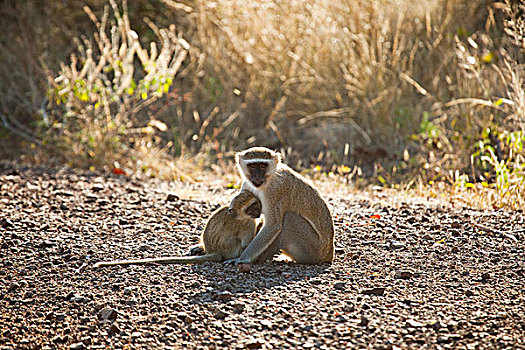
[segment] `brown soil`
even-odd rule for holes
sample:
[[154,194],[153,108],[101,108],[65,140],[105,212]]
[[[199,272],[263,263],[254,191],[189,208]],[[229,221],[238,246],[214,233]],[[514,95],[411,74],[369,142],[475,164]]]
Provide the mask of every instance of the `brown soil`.
[[332,207],[336,228],[336,259],[332,265],[303,266],[281,261],[275,261],[253,266],[248,271],[221,264],[116,267],[93,269],[91,265],[102,260],[180,255],[196,242],[210,213],[235,193],[219,185],[191,185],[78,172],[67,169],[24,168],[3,163],[0,169],[0,349],[159,349],[191,349],[195,348],[244,349],[418,348],[525,349],[525,220],[522,212],[486,211],[448,207],[441,204],[389,198],[379,195],[353,194],[340,188],[320,187]]

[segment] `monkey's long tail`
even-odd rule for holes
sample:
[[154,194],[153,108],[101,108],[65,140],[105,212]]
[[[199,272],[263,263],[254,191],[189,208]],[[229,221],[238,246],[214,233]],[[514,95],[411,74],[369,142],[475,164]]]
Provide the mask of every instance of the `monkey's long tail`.
[[157,264],[195,264],[207,262],[212,261],[217,262],[223,260],[220,253],[212,253],[199,256],[181,256],[165,257],[144,259],[132,260],[120,260],[101,262],[96,263],[93,267],[96,268],[107,266],[114,266],[121,265],[119,266],[132,265]]

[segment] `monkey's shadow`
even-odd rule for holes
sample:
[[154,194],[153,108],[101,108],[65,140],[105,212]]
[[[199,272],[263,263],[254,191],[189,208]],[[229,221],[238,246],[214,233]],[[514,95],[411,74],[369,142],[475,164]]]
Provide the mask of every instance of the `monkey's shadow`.
[[201,291],[194,295],[195,301],[211,301],[220,299],[224,292],[228,292],[234,295],[240,295],[268,289],[278,289],[286,285],[298,283],[302,283],[313,286],[324,283],[325,279],[319,277],[330,272],[331,264],[311,265],[303,265],[290,262],[276,261],[270,261],[251,265],[249,272],[242,272],[235,266],[226,265],[221,263],[209,263],[198,265],[193,265],[186,267],[190,272],[200,275],[202,279],[198,282],[205,288],[201,288]]

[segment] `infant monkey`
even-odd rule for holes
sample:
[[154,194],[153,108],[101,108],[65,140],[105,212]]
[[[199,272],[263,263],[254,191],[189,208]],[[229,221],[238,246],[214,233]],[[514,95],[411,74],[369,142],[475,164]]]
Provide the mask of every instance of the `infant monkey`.
[[120,260],[95,263],[94,268],[108,266],[150,264],[154,263],[163,264],[175,264],[202,263],[210,261],[214,261],[218,262],[239,257],[240,255],[256,235],[257,231],[256,219],[261,215],[262,208],[261,203],[250,191],[241,191],[233,200],[229,207],[225,206],[218,209],[211,215],[201,236],[199,245],[194,247],[189,251],[193,254],[205,253],[204,255],[194,256],[180,256],[155,258],[132,260]]

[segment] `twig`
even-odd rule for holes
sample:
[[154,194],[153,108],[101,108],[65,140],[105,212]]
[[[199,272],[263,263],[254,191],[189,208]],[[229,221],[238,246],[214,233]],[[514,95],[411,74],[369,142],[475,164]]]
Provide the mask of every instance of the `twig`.
[[2,114],[0,112],[0,118],[5,128],[9,130],[15,134],[21,137],[30,142],[32,142],[40,146],[42,145],[41,141],[38,140],[32,137],[21,130],[16,129],[9,124],[6,117]]
[[518,240],[514,234],[518,233],[525,232],[525,228],[520,229],[511,231],[503,231],[488,227],[485,226],[474,222],[471,222],[473,226],[486,231],[489,232],[501,235],[507,238],[509,238],[515,241],[516,242],[518,242]]

